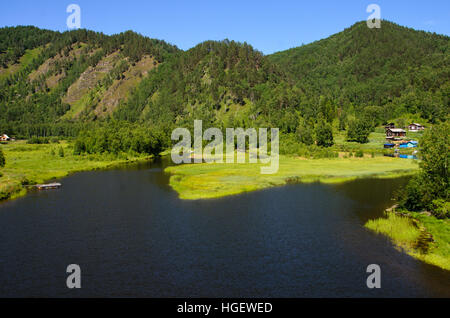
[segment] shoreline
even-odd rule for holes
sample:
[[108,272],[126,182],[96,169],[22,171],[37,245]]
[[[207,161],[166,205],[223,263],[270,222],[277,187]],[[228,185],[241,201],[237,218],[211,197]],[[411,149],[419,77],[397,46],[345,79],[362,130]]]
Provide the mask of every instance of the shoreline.
[[412,212],[404,210],[399,210],[395,207],[385,210],[385,216],[380,218],[368,221],[363,227],[378,235],[382,235],[390,240],[399,251],[407,254],[416,259],[431,265],[436,266],[444,270],[450,271],[450,220],[438,219],[427,213]]
[[[154,156],[130,157],[127,155],[123,158],[106,155],[78,156],[68,155],[64,157],[50,156],[47,152],[56,145],[30,145],[20,142],[15,144],[11,144],[10,149],[6,149],[5,154],[7,157],[7,166],[1,172],[0,179],[6,183],[0,190],[0,204],[5,202],[14,200],[25,196],[30,191],[26,189],[31,185],[45,183],[62,179],[76,173],[81,172],[112,169],[124,165],[128,165],[149,162],[155,158]],[[70,150],[70,146],[64,142],[55,146],[63,146],[66,150]],[[41,162],[38,172],[33,168]],[[47,165],[43,164],[40,160],[46,160]]]
[[[116,161],[118,162],[113,161],[108,164],[104,165],[100,165],[97,167],[89,167],[85,169],[81,168],[82,169],[70,170],[66,171],[66,173],[62,175],[55,178],[46,179],[42,179],[44,183],[60,180],[80,172],[99,171],[117,168],[124,165],[129,165],[148,162],[152,161],[156,157],[152,156],[144,158],[136,158],[125,160]],[[23,197],[27,195],[29,191],[26,189],[31,185],[21,185],[17,190],[10,192],[8,197],[4,198],[0,197],[0,204],[5,202],[14,200]]]

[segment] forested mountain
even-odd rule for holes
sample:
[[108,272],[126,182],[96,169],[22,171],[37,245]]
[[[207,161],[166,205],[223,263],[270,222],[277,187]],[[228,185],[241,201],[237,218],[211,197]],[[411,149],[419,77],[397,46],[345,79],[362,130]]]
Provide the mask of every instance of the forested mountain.
[[364,21],[326,39],[271,55],[269,59],[282,67],[296,82],[296,86],[300,88],[304,94],[314,99],[321,95],[335,101],[339,107],[345,108],[352,104],[356,109],[366,106],[383,106],[386,119],[400,116],[404,113],[418,113],[424,118],[433,122],[448,115],[450,87],[450,44],[449,37],[406,28],[384,20],[380,29],[369,29]]
[[[103,102],[102,96],[111,93],[108,89],[113,86],[116,91],[124,91],[114,102],[126,97],[128,93],[152,68],[166,60],[169,55],[179,51],[176,47],[159,40],[150,39],[130,31],[112,36],[85,30],[79,30],[61,33],[37,29],[33,27],[0,28],[0,62],[0,126],[2,130],[17,136],[74,134],[73,128],[80,125],[70,125],[75,122],[86,122],[96,119],[94,109]],[[112,109],[105,106],[105,110],[112,111]]]
[[[286,76],[280,71],[278,67],[249,45],[226,40],[220,42],[210,41],[204,42],[185,52],[181,52],[175,55],[168,61],[159,67],[140,83],[138,89],[134,91],[127,103],[118,108],[114,115],[116,119],[132,121],[149,121],[156,124],[161,123],[188,123],[195,119],[202,119],[207,122],[215,125],[230,124],[236,120],[255,120],[260,113],[256,107],[264,98],[264,94],[273,90],[280,86],[286,86]],[[246,125],[240,121],[238,124]]]
[[85,30],[80,30],[61,33],[29,27],[0,28],[0,131],[19,137],[59,135],[76,136],[80,131],[101,127],[120,127],[122,122],[124,127],[146,126],[167,133],[175,126],[191,126],[194,119],[203,119],[206,125],[225,127],[271,126],[278,127],[286,134],[301,131],[300,141],[307,144],[330,145],[330,141],[313,140],[313,130],[323,129],[315,135],[331,135],[330,129],[345,129],[360,120],[370,129],[387,121],[402,117],[421,117],[423,121],[433,123],[447,118],[449,109],[450,82],[449,37],[413,30],[383,20],[381,29],[369,29],[364,21],[326,39],[268,56],[264,55],[247,44],[227,40],[204,42],[185,52],[163,41],[146,38],[131,31],[111,36]]

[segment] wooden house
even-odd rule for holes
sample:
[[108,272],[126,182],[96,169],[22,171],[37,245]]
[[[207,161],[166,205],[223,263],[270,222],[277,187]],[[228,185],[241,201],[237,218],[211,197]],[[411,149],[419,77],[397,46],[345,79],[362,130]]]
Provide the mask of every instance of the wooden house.
[[408,126],[409,130],[409,131],[414,132],[424,130],[425,127],[422,125],[417,123],[413,123]]
[[402,138],[406,136],[406,131],[403,129],[395,128],[391,128],[393,129],[387,129],[386,132],[386,139],[390,141],[397,141],[402,140]]
[[406,136],[406,131],[404,129],[396,128],[391,128],[393,129],[388,129],[386,132],[387,137],[402,137]]

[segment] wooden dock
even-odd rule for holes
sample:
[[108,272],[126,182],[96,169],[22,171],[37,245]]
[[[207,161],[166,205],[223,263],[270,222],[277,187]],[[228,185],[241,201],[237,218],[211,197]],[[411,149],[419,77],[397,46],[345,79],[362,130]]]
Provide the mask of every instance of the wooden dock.
[[43,184],[35,185],[34,187],[39,190],[44,190],[57,189],[62,187],[63,186],[59,183],[53,183],[49,184]]

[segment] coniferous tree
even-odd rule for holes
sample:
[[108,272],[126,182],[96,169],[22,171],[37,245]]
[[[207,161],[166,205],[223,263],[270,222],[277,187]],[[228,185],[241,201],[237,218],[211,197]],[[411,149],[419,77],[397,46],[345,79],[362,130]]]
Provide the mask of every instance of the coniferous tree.
[[333,137],[333,133],[331,125],[326,122],[327,121],[321,120],[316,124],[315,132],[317,145],[323,147],[330,147],[334,144]]
[[366,143],[370,140],[368,138],[372,128],[369,122],[364,118],[359,118],[350,122],[348,126],[347,135],[347,140],[350,141],[354,141],[360,143]]

